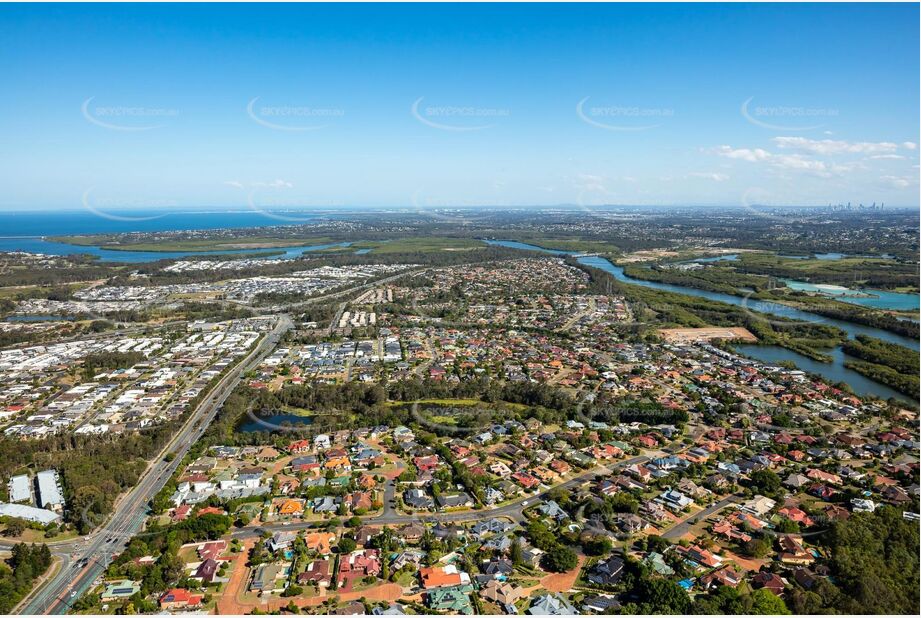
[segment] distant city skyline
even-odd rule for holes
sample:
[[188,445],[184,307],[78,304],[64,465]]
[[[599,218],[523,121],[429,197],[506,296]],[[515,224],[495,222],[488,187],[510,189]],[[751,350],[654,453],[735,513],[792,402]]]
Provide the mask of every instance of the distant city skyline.
[[0,76],[6,96],[0,99],[0,210],[60,209],[98,211],[221,208],[241,210],[368,208],[524,207],[824,205],[886,203],[886,209],[919,205],[919,9],[917,4],[719,5],[233,5],[5,5],[0,18]]

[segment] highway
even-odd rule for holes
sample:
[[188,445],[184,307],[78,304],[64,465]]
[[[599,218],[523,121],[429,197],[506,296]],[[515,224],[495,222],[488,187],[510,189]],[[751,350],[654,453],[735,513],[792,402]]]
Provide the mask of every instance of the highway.
[[[62,562],[61,570],[21,604],[18,614],[52,614],[65,613],[73,601],[86,591],[104,571],[110,561],[141,529],[147,517],[149,500],[158,493],[178,467],[187,451],[200,437],[213,420],[221,406],[233,390],[244,373],[254,367],[274,350],[281,337],[294,326],[289,316],[281,314],[275,328],[261,340],[247,356],[225,375],[193,413],[173,439],[147,469],[138,484],[117,502],[109,520],[84,539],[51,545],[52,550]],[[167,452],[175,455],[169,462],[163,458]]]
[[[174,438],[150,464],[137,485],[118,500],[108,521],[84,538],[48,544],[56,558],[62,562],[60,570],[24,600],[16,611],[22,614],[55,614],[66,613],[73,601],[87,591],[105,570],[110,562],[142,529],[148,515],[150,501],[162,488],[174,473],[193,444],[200,438],[245,372],[256,366],[273,351],[283,335],[294,326],[288,314],[279,314],[275,328],[260,341],[248,355],[224,376],[192,414]],[[524,519],[523,512],[526,507],[540,502],[548,490],[538,494],[523,496],[494,508],[468,511],[442,512],[409,515],[398,512],[390,505],[396,494],[392,480],[385,488],[384,508],[381,513],[361,518],[367,523],[378,525],[399,525],[419,521],[468,522],[500,517],[521,523]],[[650,460],[645,455],[585,471],[554,487],[571,488],[599,474],[608,474],[614,470]],[[289,522],[246,527],[230,533],[235,538],[246,538],[260,535],[267,531],[304,529],[312,527],[317,522]],[[410,273],[402,273],[370,284],[378,285]],[[174,453],[169,462],[164,457],[166,453]]]

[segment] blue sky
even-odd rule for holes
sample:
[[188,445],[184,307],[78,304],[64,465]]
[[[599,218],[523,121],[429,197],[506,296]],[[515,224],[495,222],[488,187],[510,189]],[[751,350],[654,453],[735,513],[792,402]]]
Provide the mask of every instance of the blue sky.
[[915,206],[918,202],[919,52],[917,5],[408,5],[404,6],[207,5],[4,5],[0,17],[0,184],[0,209],[75,208],[88,201],[98,208],[237,206],[279,207],[612,204],[822,204],[845,201]]

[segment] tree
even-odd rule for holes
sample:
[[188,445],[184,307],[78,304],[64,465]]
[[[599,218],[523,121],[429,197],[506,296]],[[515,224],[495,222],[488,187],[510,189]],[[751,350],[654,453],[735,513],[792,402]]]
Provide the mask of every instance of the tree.
[[527,524],[527,534],[533,545],[545,551],[548,551],[557,545],[556,537],[544,523],[538,520],[533,520]]
[[843,521],[836,521],[825,539],[831,554],[830,565],[840,593],[832,602],[843,613],[895,614],[914,614],[919,606],[919,561],[919,530],[917,524],[902,518],[901,510],[883,505],[873,513],[858,513]]
[[688,614],[691,608],[691,601],[684,589],[675,582],[667,579],[657,579],[641,578],[636,590],[642,609],[641,613],[664,614]]
[[339,539],[337,546],[337,551],[341,554],[345,554],[350,553],[356,549],[357,545],[356,540],[346,536],[344,536]]
[[514,539],[510,549],[510,559],[515,567],[522,565],[523,560],[523,554],[521,545],[519,537],[516,536]]
[[658,535],[650,535],[647,540],[647,547],[648,551],[653,552],[663,553],[670,545],[669,541],[663,537]]
[[774,472],[767,469],[753,471],[750,475],[750,485],[753,490],[766,496],[776,495],[781,488],[781,478]]
[[633,495],[627,492],[621,492],[610,497],[606,498],[605,502],[610,505],[613,512],[618,513],[637,513],[639,509],[639,502]]
[[800,532],[800,527],[798,523],[792,520],[783,517],[777,525],[776,529],[778,532],[787,534],[792,533],[796,533]]
[[16,517],[9,517],[6,522],[6,526],[3,532],[4,536],[17,537],[23,533],[27,527],[26,521]]
[[752,605],[751,610],[751,614],[772,615],[787,615],[791,613],[782,599],[771,592],[763,588],[754,591],[751,596]]
[[592,556],[599,556],[608,554],[612,550],[613,546],[612,542],[608,539],[604,537],[592,537],[585,539],[582,543],[582,547],[585,554]]
[[745,553],[750,556],[756,558],[763,558],[771,551],[772,543],[765,537],[758,538],[754,538],[747,542],[744,547],[745,549]]
[[264,541],[260,540],[255,543],[250,553],[249,561],[249,565],[253,567],[261,564],[267,560],[267,555],[264,544]]
[[578,555],[571,549],[562,545],[557,545],[543,555],[541,563],[546,570],[553,572],[564,572],[572,569],[576,567],[578,563]]

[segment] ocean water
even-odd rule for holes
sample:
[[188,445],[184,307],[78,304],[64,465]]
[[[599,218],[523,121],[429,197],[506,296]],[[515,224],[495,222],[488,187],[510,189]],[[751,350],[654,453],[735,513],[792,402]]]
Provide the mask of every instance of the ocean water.
[[87,211],[40,211],[0,212],[0,237],[35,237],[64,235],[170,231],[288,225],[310,222],[315,216],[308,213],[291,214],[299,222],[291,222],[278,218],[278,214],[272,212],[268,214],[246,210],[227,211],[217,210],[187,211],[170,210],[148,211],[135,210],[122,212],[112,211],[113,219]]
[[[189,212],[171,211],[136,211],[111,213],[121,219],[104,217],[88,211],[0,212],[0,251],[22,251],[55,255],[89,254],[106,261],[137,263],[192,256],[255,253],[274,253],[281,249],[178,252],[114,251],[90,246],[79,246],[47,240],[49,236],[138,232],[156,232],[190,230],[229,229],[287,225],[298,225],[316,219],[314,215],[298,213],[296,222],[281,220],[275,215],[249,211],[214,211]],[[348,245],[344,244],[302,246],[282,248],[283,253],[271,257],[286,258],[294,257],[304,252]]]

